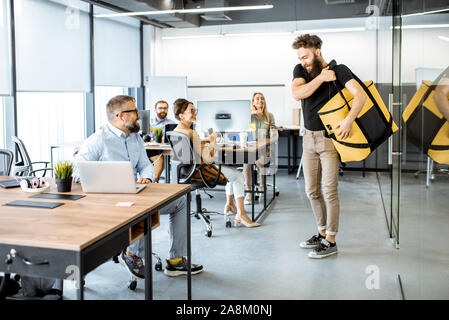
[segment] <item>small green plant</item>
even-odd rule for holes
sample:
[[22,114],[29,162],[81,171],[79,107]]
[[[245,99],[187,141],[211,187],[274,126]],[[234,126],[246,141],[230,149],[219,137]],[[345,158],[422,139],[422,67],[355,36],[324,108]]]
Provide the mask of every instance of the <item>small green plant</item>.
[[155,137],[158,136],[162,136],[162,128],[157,128],[157,127],[153,129],[153,134]]
[[69,161],[65,161],[61,162],[58,162],[54,168],[55,174],[56,179],[68,179],[72,178],[73,166],[73,164]]

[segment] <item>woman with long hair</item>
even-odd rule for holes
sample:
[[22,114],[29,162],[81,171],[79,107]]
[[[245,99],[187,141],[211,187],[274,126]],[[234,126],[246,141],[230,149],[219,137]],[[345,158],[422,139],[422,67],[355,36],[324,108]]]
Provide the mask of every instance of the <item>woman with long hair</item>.
[[[270,128],[275,128],[275,121],[274,117],[272,113],[268,112],[265,98],[263,94],[259,92],[255,92],[252,97],[251,104],[251,124],[254,130],[253,133],[256,139],[259,137],[270,137]],[[252,183],[251,164],[244,164],[243,169],[245,180],[246,190],[250,192]],[[259,169],[259,172],[262,172],[263,164],[264,166],[263,160],[264,156],[256,161],[256,165]],[[247,193],[244,200],[244,204],[251,204],[252,199],[250,193]],[[264,182],[264,177],[265,176],[261,175],[260,180],[260,186],[262,186]]]
[[[191,129],[191,124],[195,122],[197,113],[193,103],[185,99],[177,99],[174,103],[174,112],[175,116],[180,122],[174,131],[188,135],[192,142],[194,150],[201,158],[203,163],[212,163],[214,157],[216,133],[210,134],[208,138],[209,145],[207,146],[202,142],[197,132]],[[226,193],[227,201],[224,210],[224,214],[237,213],[234,221],[236,226],[243,225],[246,227],[257,227],[261,224],[252,222],[245,212],[244,205],[244,180],[242,174],[237,170],[231,167],[223,165],[221,171],[227,181],[226,188]],[[218,173],[215,165],[211,164],[205,168],[209,171],[214,171]],[[236,205],[235,206],[233,198],[235,198]]]

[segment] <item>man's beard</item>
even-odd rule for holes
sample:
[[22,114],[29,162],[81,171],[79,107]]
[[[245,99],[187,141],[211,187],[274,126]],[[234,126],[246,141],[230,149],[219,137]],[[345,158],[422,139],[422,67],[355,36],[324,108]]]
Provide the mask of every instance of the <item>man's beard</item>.
[[128,123],[124,126],[132,133],[138,133],[140,130],[140,126],[138,122],[136,121],[133,123]]
[[159,113],[157,113],[157,115],[158,119],[162,120],[163,118],[164,120],[167,115],[167,113],[163,112]]
[[309,78],[309,81],[313,80],[315,78],[320,74],[322,70],[322,66],[320,61],[318,60],[316,55],[315,54],[311,67],[312,67],[310,71],[308,71],[305,67],[305,70]]

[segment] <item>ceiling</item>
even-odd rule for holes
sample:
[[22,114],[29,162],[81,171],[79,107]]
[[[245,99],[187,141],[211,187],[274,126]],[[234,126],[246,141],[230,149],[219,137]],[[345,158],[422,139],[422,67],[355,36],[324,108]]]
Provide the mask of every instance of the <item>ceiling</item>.
[[[162,28],[188,28],[205,26],[253,23],[291,21],[296,21],[361,17],[366,16],[374,12],[367,9],[370,5],[375,5],[379,10],[379,15],[392,15],[392,0],[265,0],[187,0],[83,0],[118,12],[129,12],[209,7],[237,6],[250,5],[272,4],[275,8],[264,10],[233,11],[217,13],[203,17],[199,14],[172,14],[135,16],[145,23]],[[402,0],[404,14],[449,8],[449,0]]]

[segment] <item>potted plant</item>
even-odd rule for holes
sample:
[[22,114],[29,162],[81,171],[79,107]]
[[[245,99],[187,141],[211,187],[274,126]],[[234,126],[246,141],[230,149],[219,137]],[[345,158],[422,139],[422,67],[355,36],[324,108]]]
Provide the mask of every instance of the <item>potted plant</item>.
[[160,143],[162,142],[162,128],[161,128],[155,127],[157,128],[153,128],[153,134],[155,142]]
[[55,180],[57,187],[58,192],[71,192],[72,180],[73,165],[71,162],[67,161],[62,161],[64,162],[58,162],[54,168],[55,174]]

